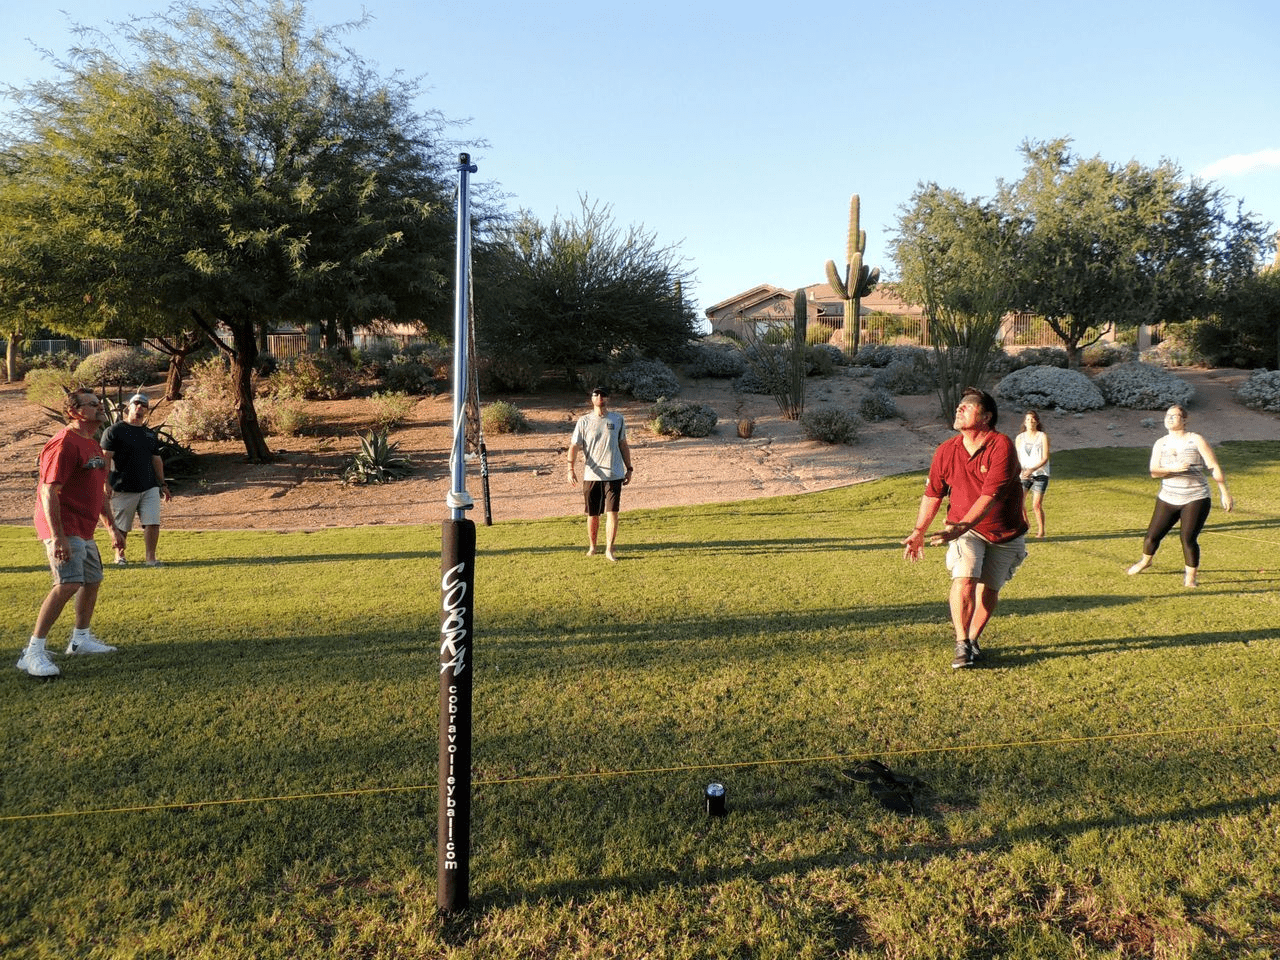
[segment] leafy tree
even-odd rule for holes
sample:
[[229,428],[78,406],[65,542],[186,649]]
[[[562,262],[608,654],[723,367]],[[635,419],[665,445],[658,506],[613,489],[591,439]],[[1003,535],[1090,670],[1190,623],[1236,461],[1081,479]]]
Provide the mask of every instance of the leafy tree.
[[1245,367],[1268,367],[1280,370],[1280,252],[1274,262],[1262,269],[1229,276],[1222,284],[1218,297],[1216,314],[1206,322],[1195,327],[1196,347],[1210,362]]
[[993,203],[967,199],[956,191],[930,184],[919,186],[911,201],[901,209],[898,231],[891,244],[901,277],[898,291],[908,300],[922,304],[935,355],[938,394],[943,419],[950,419],[966,386],[984,386],[990,361],[999,351],[998,332],[1012,292],[1007,277],[1008,229]]
[[271,458],[253,407],[252,374],[264,331],[275,323],[322,323],[331,337],[358,323],[385,317],[447,323],[452,234],[441,116],[412,112],[416,83],[376,77],[354,53],[334,45],[338,34],[365,21],[308,32],[303,2],[224,0],[208,8],[180,2],[163,15],[117,24],[118,40],[83,30],[89,42],[61,67],[62,80],[37,84],[20,94],[22,137],[7,145],[7,157],[36,190],[28,191],[19,214],[41,224],[42,291],[48,304],[85,303],[58,318],[63,327],[133,328],[148,335],[180,338],[183,331],[197,330],[231,358],[238,391],[237,418],[250,460]]
[[1133,161],[1122,165],[1075,157],[1066,138],[1042,143],[1024,142],[1025,172],[1020,182],[1000,185],[999,204],[1016,237],[1006,267],[1016,282],[1014,307],[1041,315],[1063,341],[1071,367],[1078,365],[1079,349],[1097,341],[1108,328],[1187,319],[1209,312],[1215,272],[1232,269],[1238,247],[1256,245],[1262,228],[1248,215],[1228,219],[1223,193],[1193,179],[1188,181],[1177,166],[1167,161],[1152,169]]
[[477,296],[484,296],[477,306],[477,338],[491,352],[529,356],[573,374],[581,366],[604,362],[619,352],[631,352],[667,361],[675,360],[695,335],[696,315],[682,293],[690,275],[674,246],[660,246],[654,235],[635,225],[624,230],[614,224],[609,206],[583,199],[580,219],[561,220],[558,216],[547,226],[526,212],[498,231],[494,239],[477,252]]

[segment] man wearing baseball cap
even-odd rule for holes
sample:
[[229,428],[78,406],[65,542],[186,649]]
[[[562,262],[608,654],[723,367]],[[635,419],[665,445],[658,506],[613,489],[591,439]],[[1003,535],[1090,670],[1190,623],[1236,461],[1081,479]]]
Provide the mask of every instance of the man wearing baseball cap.
[[138,392],[126,404],[123,419],[107,429],[101,439],[108,470],[107,484],[111,510],[121,537],[115,549],[115,565],[126,565],[125,542],[136,518],[140,518],[144,534],[144,564],[149,567],[162,566],[156,555],[160,529],[160,503],[172,499],[165,477],[159,438],[146,424],[150,406],[146,395]]
[[593,411],[577,420],[568,452],[568,477],[570,484],[577,485],[576,466],[577,452],[581,450],[584,457],[582,489],[588,524],[589,555],[596,555],[600,515],[606,515],[606,534],[605,557],[611,561],[616,561],[615,548],[622,486],[629,483],[632,477],[631,451],[626,436],[624,419],[620,414],[607,410],[609,389],[602,385],[594,389],[591,396]]

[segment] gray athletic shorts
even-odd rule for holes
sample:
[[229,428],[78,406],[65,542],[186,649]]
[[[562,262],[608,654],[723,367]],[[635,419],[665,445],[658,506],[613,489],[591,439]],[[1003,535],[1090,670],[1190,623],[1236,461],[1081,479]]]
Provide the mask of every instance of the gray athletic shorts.
[[1014,575],[1027,555],[1024,535],[1000,544],[990,543],[973,531],[969,531],[949,543],[946,558],[946,565],[953,579],[968,578],[977,580],[990,589],[998,592]]
[[69,536],[67,540],[71,555],[60,565],[54,558],[54,539],[44,541],[55,586],[72,583],[87,584],[100,583],[104,580],[101,558],[95,540]]

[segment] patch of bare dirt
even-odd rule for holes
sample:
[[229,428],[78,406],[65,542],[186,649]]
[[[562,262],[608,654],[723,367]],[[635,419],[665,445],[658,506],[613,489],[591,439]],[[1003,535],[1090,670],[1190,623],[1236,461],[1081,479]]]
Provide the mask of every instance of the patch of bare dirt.
[[[452,398],[446,395],[419,400],[409,420],[391,434],[416,467],[413,477],[384,485],[344,486],[340,476],[370,424],[372,405],[365,399],[312,403],[310,409],[320,427],[306,436],[270,439],[278,459],[269,465],[248,465],[239,442],[197,443],[199,478],[174,489],[174,500],[165,506],[164,525],[170,529],[312,529],[378,524],[430,523],[449,518]],[[710,438],[665,439],[644,428],[650,405],[618,398],[612,407],[626,417],[636,475],[624,494],[623,510],[711,503],[817,491],[926,467],[935,446],[952,433],[935,395],[896,398],[900,418],[864,425],[854,446],[832,446],[804,439],[800,424],[782,419],[772,398],[737,394],[723,381],[686,382],[680,398],[709,404],[721,420]],[[579,514],[581,494],[567,483],[565,471],[567,444],[575,420],[591,408],[585,396],[557,392],[504,398],[521,409],[533,425],[529,433],[486,436],[493,522]],[[22,384],[0,385],[0,524],[31,524],[38,450],[56,427],[38,408],[26,404]],[[1274,440],[1280,437],[1280,417],[1246,408],[1233,398],[1247,371],[1183,369],[1176,372],[1196,389],[1187,424],[1215,444],[1228,440]],[[1084,414],[1042,412],[1042,421],[1055,450],[1113,446],[1148,446],[1163,432],[1161,412],[1109,408]],[[852,409],[870,386],[869,371],[845,368],[830,378],[809,381],[808,409],[831,405]],[[483,523],[480,465],[467,464],[467,489],[477,502],[472,518]],[[1004,408],[1000,428],[1012,434],[1020,429],[1021,411]],[[735,426],[740,416],[756,419],[752,437],[740,439]]]

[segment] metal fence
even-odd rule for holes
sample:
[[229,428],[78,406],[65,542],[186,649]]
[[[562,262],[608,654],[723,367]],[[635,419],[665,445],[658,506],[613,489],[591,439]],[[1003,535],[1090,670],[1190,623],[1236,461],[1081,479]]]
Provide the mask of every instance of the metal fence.
[[27,354],[55,354],[65,352],[77,354],[83,358],[116,347],[129,347],[128,341],[121,339],[95,339],[73,340],[69,339],[55,340],[27,340],[24,349]]
[[[864,318],[861,342],[867,344],[932,346],[926,322],[921,316],[888,314],[870,314]],[[1061,347],[1063,342],[1042,317],[1028,313],[1010,314],[1002,324],[1000,338],[1004,347]]]

